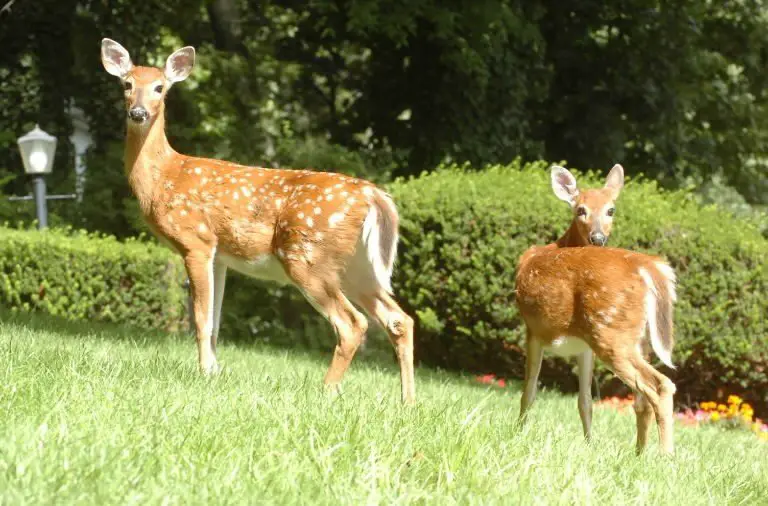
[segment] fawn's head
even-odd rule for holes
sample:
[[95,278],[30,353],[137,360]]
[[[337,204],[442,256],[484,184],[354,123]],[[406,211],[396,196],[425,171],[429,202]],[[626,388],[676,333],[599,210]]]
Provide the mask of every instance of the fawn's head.
[[552,187],[556,196],[571,205],[574,215],[571,227],[579,236],[581,244],[590,244],[600,246],[605,246],[611,231],[615,209],[614,203],[624,185],[624,172],[621,165],[617,164],[609,171],[604,188],[580,190],[573,174],[563,167],[553,166],[551,173]]
[[129,126],[142,127],[150,124],[162,110],[166,93],[173,83],[182,81],[188,77],[194,65],[195,57],[195,51],[193,47],[189,46],[179,49],[168,57],[164,69],[152,67],[134,66],[128,52],[122,45],[108,38],[102,39],[101,54],[102,63],[107,72],[119,78],[123,84],[128,122]]

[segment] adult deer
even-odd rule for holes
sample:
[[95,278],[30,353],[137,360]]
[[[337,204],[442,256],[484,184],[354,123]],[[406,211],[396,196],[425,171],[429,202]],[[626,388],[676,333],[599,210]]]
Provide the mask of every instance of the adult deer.
[[672,323],[676,279],[673,269],[661,258],[620,249],[595,247],[604,245],[610,234],[616,199],[623,185],[623,169],[618,164],[610,171],[604,189],[580,191],[572,174],[564,168],[553,167],[552,184],[555,194],[574,208],[574,218],[566,233],[555,243],[530,248],[521,256],[516,279],[516,300],[526,327],[527,354],[525,383],[520,414],[522,420],[535,397],[543,353],[547,350],[561,356],[578,356],[579,390],[578,405],[585,436],[590,439],[592,412],[591,385],[595,354],[624,382],[636,393],[635,409],[637,420],[637,452],[641,452],[646,445],[652,417],[656,416],[662,452],[673,453],[672,425],[674,384],[648,363],[649,345],[664,364],[672,368],[671,354],[674,343]]
[[115,41],[104,38],[101,47],[102,63],[107,72],[119,78],[124,88],[127,117],[125,171],[145,219],[155,234],[182,255],[191,285],[200,369],[205,373],[217,372],[216,348],[227,268],[255,277],[293,284],[332,325],[338,340],[324,383],[333,387],[340,383],[367,331],[367,319],[352,303],[359,305],[385,329],[397,353],[401,374],[402,402],[410,403],[415,400],[413,361],[413,320],[394,302],[390,282],[398,240],[398,213],[390,197],[371,183],[339,174],[249,167],[223,161],[187,156],[173,150],[165,134],[164,101],[172,85],[189,77],[195,61],[194,47],[183,47],[169,56],[163,69],[133,65],[128,51]]

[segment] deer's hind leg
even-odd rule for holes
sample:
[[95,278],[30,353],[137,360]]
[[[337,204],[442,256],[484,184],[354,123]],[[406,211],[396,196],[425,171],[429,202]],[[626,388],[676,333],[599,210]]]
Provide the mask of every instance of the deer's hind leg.
[[368,327],[368,322],[364,315],[354,307],[343,292],[337,270],[329,268],[322,272],[318,269],[314,269],[306,262],[288,260],[284,262],[287,274],[317,311],[325,317],[331,324],[337,339],[332,360],[323,382],[330,387],[337,387],[341,382],[358,348],[362,342]]
[[373,294],[355,296],[354,300],[367,311],[387,333],[397,355],[401,374],[401,398],[403,403],[410,404],[415,402],[415,390],[413,344],[413,335],[414,323],[412,318],[406,314],[386,291],[379,287]]
[[[641,453],[647,444],[652,422],[654,418],[654,409],[642,393],[637,392],[633,407],[636,415],[637,435],[637,453]],[[648,343],[644,340],[642,346],[642,351],[643,359],[647,361],[650,352],[648,348]]]
[[[637,417],[637,454],[641,453],[646,446],[649,429],[651,412],[655,415],[659,431],[660,443],[660,448],[663,453],[670,454],[674,453],[673,436],[673,395],[676,387],[668,378],[657,371],[647,362],[642,353],[635,344],[628,344],[620,349],[614,350],[610,353],[600,353],[601,357],[621,380],[633,390],[638,400],[635,408]],[[638,340],[629,336],[623,342],[634,343]]]

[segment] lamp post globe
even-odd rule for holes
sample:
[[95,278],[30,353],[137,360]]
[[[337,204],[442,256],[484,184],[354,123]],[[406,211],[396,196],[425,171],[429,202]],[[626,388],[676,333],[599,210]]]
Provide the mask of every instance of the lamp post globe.
[[49,174],[52,170],[53,161],[57,144],[57,138],[40,129],[39,125],[35,125],[34,129],[18,139],[18,143],[25,171],[28,175],[43,174]]
[[25,173],[32,176],[34,183],[34,197],[36,204],[36,210],[39,228],[47,228],[47,200],[44,176],[51,173],[57,142],[57,138],[41,130],[38,124],[34,129],[17,140],[24,167]]

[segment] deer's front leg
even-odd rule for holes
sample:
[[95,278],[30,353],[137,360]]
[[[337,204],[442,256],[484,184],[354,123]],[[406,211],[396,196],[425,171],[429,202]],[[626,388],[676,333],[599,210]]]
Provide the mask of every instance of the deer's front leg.
[[214,298],[214,271],[213,266],[214,258],[213,251],[194,250],[186,254],[184,260],[190,283],[193,301],[194,317],[196,328],[197,343],[200,369],[205,374],[209,374],[219,372],[212,341]]
[[592,382],[594,366],[594,353],[590,350],[580,354],[577,358],[578,367],[579,385],[578,407],[583,427],[584,435],[587,440],[591,440],[591,425],[593,409],[591,386]]
[[521,423],[525,421],[526,412],[533,402],[536,396],[538,379],[543,357],[543,348],[540,342],[528,330],[526,342],[527,349],[525,379],[524,389],[521,399],[521,405],[519,419]]

